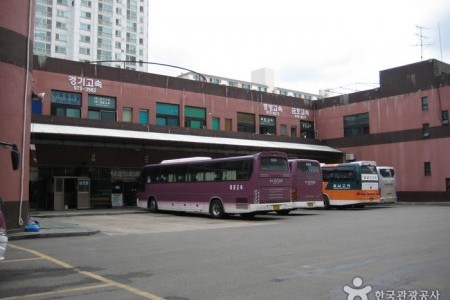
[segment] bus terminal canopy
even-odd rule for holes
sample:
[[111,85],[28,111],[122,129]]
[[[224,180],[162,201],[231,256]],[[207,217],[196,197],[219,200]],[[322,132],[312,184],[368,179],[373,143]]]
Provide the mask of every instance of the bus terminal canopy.
[[245,139],[202,136],[189,135],[165,133],[142,131],[137,131],[117,129],[101,128],[61,125],[49,124],[31,123],[31,134],[38,134],[62,135],[73,136],[98,137],[104,137],[130,139],[153,141],[180,142],[199,144],[206,144],[236,146],[258,147],[262,150],[267,149],[292,150],[307,151],[326,152],[334,154],[341,154],[342,152],[329,146],[298,143],[294,143],[270,141]]

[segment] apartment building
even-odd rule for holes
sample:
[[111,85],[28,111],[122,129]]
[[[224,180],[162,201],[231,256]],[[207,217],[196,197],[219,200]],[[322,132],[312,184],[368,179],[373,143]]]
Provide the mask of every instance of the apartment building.
[[177,77],[198,81],[204,81],[216,84],[256,91],[271,93],[284,96],[288,96],[308,100],[315,100],[319,99],[319,95],[302,91],[294,90],[275,86],[274,70],[269,68],[260,68],[262,69],[255,70],[251,72],[251,81],[246,81],[237,79],[233,79],[216,75],[202,74],[190,71],[182,74]]
[[[34,45],[33,50],[34,54],[83,62],[102,61],[127,61],[146,62],[148,55],[148,0],[36,0],[34,30]],[[104,62],[103,65],[147,72],[147,64],[140,63],[110,62]]]

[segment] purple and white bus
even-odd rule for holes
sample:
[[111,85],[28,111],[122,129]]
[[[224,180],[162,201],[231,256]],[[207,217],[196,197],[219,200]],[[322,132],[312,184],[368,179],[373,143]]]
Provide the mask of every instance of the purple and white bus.
[[195,212],[207,213],[216,218],[221,218],[228,214],[240,214],[244,216],[251,216],[259,212],[265,212],[292,209],[291,194],[291,176],[286,153],[271,151],[245,156],[215,159],[205,158],[178,159],[165,161],[159,164],[148,165],[144,167],[138,180],[137,206],[155,212],[159,210]]
[[292,199],[294,208],[324,208],[322,186],[323,179],[320,164],[318,161],[309,159],[290,159],[289,161],[292,177]]

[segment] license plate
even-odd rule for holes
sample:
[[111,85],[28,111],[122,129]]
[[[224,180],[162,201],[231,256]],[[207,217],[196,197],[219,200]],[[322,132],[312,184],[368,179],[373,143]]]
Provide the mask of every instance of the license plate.
[[308,202],[307,205],[308,208],[314,208],[314,202]]
[[280,210],[280,205],[273,205],[273,210],[276,211]]

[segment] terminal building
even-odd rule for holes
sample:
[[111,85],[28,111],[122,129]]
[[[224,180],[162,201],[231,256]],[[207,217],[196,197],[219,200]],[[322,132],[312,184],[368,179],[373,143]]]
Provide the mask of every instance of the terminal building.
[[[220,157],[241,155],[263,151],[282,151],[293,157],[307,157],[326,162],[341,161],[343,153],[316,138],[314,101],[264,92],[184,79],[39,56],[34,56],[33,89],[35,96],[32,100],[30,186],[30,206],[44,209],[87,208],[103,205],[112,205],[111,194],[117,194],[123,205],[134,205],[134,184],[141,167],[146,164],[159,162],[166,159],[194,156]],[[80,201],[79,189],[89,190],[90,200]]]
[[16,172],[12,170],[8,151],[1,150],[0,195],[3,200],[8,230],[20,230],[31,208],[54,210],[95,208],[99,206],[134,205],[134,181],[143,165],[168,159],[192,156],[225,157],[273,150],[286,152],[290,157],[313,158],[325,163],[359,160],[374,160],[380,165],[395,166],[399,201],[450,201],[450,130],[448,112],[450,108],[450,65],[436,60],[429,60],[380,71],[380,88],[316,100],[300,95],[241,87],[161,75],[42,56],[32,56],[32,21],[29,14],[31,4],[25,1],[8,1],[8,9],[0,10],[0,39],[2,46],[0,53],[2,100],[0,104],[0,141],[17,144],[21,155],[21,167]]
[[[448,124],[448,112],[450,104],[450,66],[436,60],[425,61],[380,72],[380,88],[315,101],[255,90],[107,67],[45,57],[34,56],[33,93],[46,96],[33,98],[31,125],[30,206],[43,209],[89,208],[104,205],[113,205],[112,199],[118,200],[120,205],[134,205],[134,181],[143,165],[168,159],[192,156],[207,156],[216,157],[240,155],[269,150],[284,151],[291,157],[313,158],[325,163],[358,160],[374,160],[380,165],[395,166],[397,173],[399,199],[406,201],[419,200],[442,201],[447,199],[450,183],[449,162],[445,158],[450,149],[450,128]],[[82,189],[83,184],[90,195],[84,203],[78,194]]]

